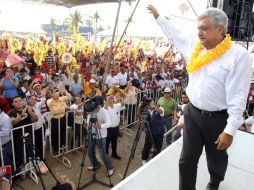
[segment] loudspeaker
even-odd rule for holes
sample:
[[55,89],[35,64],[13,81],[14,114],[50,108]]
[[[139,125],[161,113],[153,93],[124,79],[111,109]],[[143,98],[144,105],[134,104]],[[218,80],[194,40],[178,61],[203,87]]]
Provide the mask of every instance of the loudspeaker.
[[228,25],[228,32],[232,37],[235,40],[247,41],[251,41],[254,33],[253,24],[254,17],[253,8],[253,4],[254,0],[224,0],[223,5],[223,10],[227,15],[229,20]]

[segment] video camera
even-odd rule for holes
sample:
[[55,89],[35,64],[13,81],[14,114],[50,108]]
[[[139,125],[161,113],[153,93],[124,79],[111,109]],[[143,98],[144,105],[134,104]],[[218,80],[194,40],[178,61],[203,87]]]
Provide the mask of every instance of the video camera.
[[94,109],[95,111],[98,107],[99,106],[101,105],[102,107],[104,104],[104,100],[102,96],[96,96],[89,99],[89,100],[85,102],[84,107],[84,112],[94,112]]
[[144,95],[142,99],[141,105],[140,106],[141,120],[142,121],[146,121],[147,118],[149,113],[147,106],[150,104],[151,100],[151,99]]
[[84,113],[90,113],[91,119],[90,117],[90,122],[92,123],[96,123],[97,119],[95,111],[98,107],[98,106],[102,106],[102,108],[104,104],[104,100],[102,96],[96,96],[89,99],[89,100],[85,102],[84,107]]

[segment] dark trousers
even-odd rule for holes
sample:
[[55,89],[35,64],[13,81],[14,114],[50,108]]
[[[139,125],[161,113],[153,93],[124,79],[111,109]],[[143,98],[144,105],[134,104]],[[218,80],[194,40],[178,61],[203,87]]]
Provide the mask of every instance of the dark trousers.
[[[66,134],[66,120],[65,116],[59,119],[56,119],[52,118],[51,121],[51,140],[53,148],[57,155],[59,152],[59,148],[61,148],[63,146],[65,146]],[[60,141],[59,138],[59,133],[60,135]],[[60,147],[59,145],[59,140],[60,142]]]
[[42,137],[43,133],[43,128],[38,128],[40,129],[35,130],[35,147],[36,151],[35,153],[36,157],[40,157],[41,161],[42,160],[44,155],[43,154],[43,135]]
[[[148,135],[148,133],[145,138],[145,142],[144,147],[142,153],[142,160],[147,160],[149,157],[150,150],[152,146],[152,144],[151,140]],[[157,155],[159,153],[160,153],[162,147],[163,141],[163,134],[158,134],[160,135],[152,135],[155,146],[157,150],[155,151],[154,149],[154,153],[153,157]]]
[[75,131],[74,129],[72,130],[76,133],[72,136],[75,136],[75,142],[73,137],[72,142],[72,147],[75,148],[76,148],[84,144],[83,142],[84,138],[86,135],[86,129],[82,127],[82,124],[76,123],[75,124]]
[[196,179],[197,173],[197,165],[204,146],[205,146],[207,161],[208,168],[210,175],[210,179],[220,183],[224,178],[228,162],[228,156],[226,151],[217,150],[217,146],[215,143],[218,137],[223,131],[227,123],[228,114],[224,113],[213,115],[202,113],[190,103],[184,108],[184,121],[185,125],[183,133],[183,143],[181,156],[179,162],[179,190],[195,190]]
[[[14,130],[13,133],[14,150],[15,156],[14,155],[15,161],[16,169],[22,169],[20,168],[24,163],[29,161],[28,158],[29,154],[25,145],[29,143],[28,141],[30,141],[32,144],[33,135],[32,130],[32,126],[27,126],[25,129],[24,133],[29,133],[29,136],[31,136],[27,139],[26,138],[26,143],[25,143],[23,139],[22,139],[24,135],[21,128],[19,129]],[[24,160],[24,149],[26,152],[26,160]],[[27,140],[29,139],[31,140]]]
[[112,150],[112,155],[116,155],[117,153],[116,148],[117,150],[117,139],[119,132],[119,127],[114,127],[116,128],[108,128],[107,130],[108,134],[107,132],[106,145],[106,151],[107,155],[109,151],[109,146],[111,142]]
[[6,165],[12,165],[12,169],[13,167],[13,161],[12,152],[12,148],[11,139],[9,142],[3,145],[2,144],[3,158],[4,163],[1,162],[1,158],[0,161],[0,167]]

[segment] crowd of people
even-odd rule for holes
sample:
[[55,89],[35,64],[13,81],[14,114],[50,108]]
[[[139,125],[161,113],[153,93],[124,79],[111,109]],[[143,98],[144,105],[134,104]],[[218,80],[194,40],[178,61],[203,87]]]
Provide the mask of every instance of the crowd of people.
[[[10,130],[22,126],[36,123],[34,129],[30,126],[26,128],[26,132],[35,136],[34,141],[35,146],[38,151],[37,156],[44,157],[42,133],[45,133],[42,126],[45,122],[44,114],[50,111],[51,125],[50,131],[52,146],[53,155],[58,155],[62,153],[66,144],[66,125],[71,126],[75,128],[74,135],[76,140],[72,141],[72,148],[77,141],[77,147],[81,145],[82,141],[80,137],[83,135],[83,128],[86,124],[86,118],[83,118],[84,106],[84,101],[96,96],[104,96],[104,101],[97,113],[98,124],[93,127],[100,130],[102,136],[103,148],[99,151],[108,171],[109,176],[113,174],[113,167],[108,156],[110,143],[112,148],[112,157],[116,159],[121,159],[121,157],[117,152],[117,139],[119,135],[120,116],[125,115],[128,127],[132,127],[137,120],[137,109],[144,92],[148,92],[149,96],[157,102],[155,94],[157,94],[165,100],[159,100],[158,106],[165,107],[165,116],[163,116],[163,126],[166,121],[167,131],[172,127],[172,122],[177,116],[174,112],[176,109],[177,102],[181,102],[181,92],[185,89],[188,79],[183,61],[176,53],[171,46],[165,56],[157,56],[156,53],[152,54],[146,54],[141,47],[135,51],[139,52],[135,55],[133,52],[118,48],[118,51],[122,52],[122,58],[112,53],[112,61],[106,69],[107,58],[108,59],[109,48],[105,47],[105,51],[99,51],[95,48],[90,52],[86,54],[82,52],[78,51],[73,54],[71,58],[76,60],[75,67],[65,63],[58,53],[49,48],[41,65],[36,64],[32,53],[23,47],[15,52],[18,56],[22,58],[22,61],[9,67],[3,62],[2,63],[0,86],[0,108],[4,123],[0,127],[1,141],[3,146],[4,164],[11,164],[12,159]],[[14,131],[13,135],[15,155],[14,159],[16,168],[19,168],[25,162],[20,138],[24,135],[21,129]],[[89,169],[99,168],[98,163],[93,151],[94,145],[90,144],[88,154],[92,165]],[[159,142],[160,145],[163,141],[163,136],[161,132]],[[2,47],[1,51],[8,51],[8,47]],[[168,100],[170,100],[170,110],[166,105]],[[170,136],[167,140],[167,145],[171,144]],[[74,123],[68,122],[74,118]],[[74,115],[68,113],[73,110]],[[171,98],[176,93],[175,99]],[[125,110],[121,109],[125,106]],[[109,122],[107,118],[111,118]]]
[[[38,156],[43,158],[43,135],[44,114],[50,111],[51,121],[50,133],[52,142],[53,154],[58,155],[65,151],[66,139],[66,125],[74,127],[74,137],[80,146],[82,142],[83,128],[89,126],[91,115],[84,119],[84,101],[101,95],[104,99],[103,103],[97,102],[96,113],[98,122],[92,127],[94,131],[100,131],[100,135],[95,136],[96,140],[88,143],[88,155],[92,165],[87,169],[94,170],[100,166],[94,153],[95,144],[99,145],[99,153],[108,171],[108,175],[113,175],[114,169],[109,158],[110,144],[112,148],[112,157],[121,161],[121,156],[117,151],[117,140],[119,136],[119,128],[122,113],[126,116],[128,127],[132,127],[138,118],[140,110],[139,104],[143,95],[148,94],[150,98],[146,101],[149,114],[147,120],[150,126],[155,146],[154,156],[161,151],[164,133],[172,128],[172,124],[178,120],[183,120],[183,107],[190,102],[185,92],[188,80],[185,64],[183,60],[171,45],[164,56],[159,56],[154,53],[146,54],[141,47],[134,51],[125,50],[123,46],[113,50],[110,64],[106,67],[110,51],[107,47],[102,51],[95,47],[88,52],[89,47],[83,51],[73,52],[72,48],[68,53],[68,59],[75,60],[75,65],[65,62],[56,49],[50,48],[50,42],[44,39],[40,39],[44,43],[48,43],[49,47],[40,66],[35,62],[33,52],[26,49],[25,45],[15,52],[23,60],[8,67],[2,60],[0,78],[0,135],[3,148],[4,164],[12,164],[12,156],[10,130],[22,126],[35,123],[34,132],[35,145],[38,150]],[[16,169],[24,163],[20,139],[23,134],[21,130],[16,130],[13,134]],[[248,107],[250,117],[245,121],[247,132],[254,132],[253,105],[253,85],[251,85]],[[152,144],[146,135],[142,156],[142,165],[149,160],[149,154]],[[175,140],[181,136],[181,129],[185,126],[181,122],[173,135],[167,135],[166,142],[168,146]],[[66,117],[75,119],[73,124],[67,123]],[[27,127],[25,132],[32,134],[32,127]],[[0,47],[2,51],[8,51],[8,45]],[[70,111],[74,111],[74,115],[66,114]],[[72,146],[76,143],[74,139]]]

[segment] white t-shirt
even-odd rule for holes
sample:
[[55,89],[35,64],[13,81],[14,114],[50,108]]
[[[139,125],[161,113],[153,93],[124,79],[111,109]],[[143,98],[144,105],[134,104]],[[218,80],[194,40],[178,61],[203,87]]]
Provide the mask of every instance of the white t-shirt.
[[79,108],[78,109],[78,105],[74,103],[74,105],[73,103],[70,107],[70,110],[75,112],[74,115],[75,113],[74,122],[77,124],[83,124],[83,115],[84,109],[83,107]]
[[[97,122],[101,125],[101,129],[96,130],[93,126],[92,129],[92,133],[96,133],[97,134],[96,137],[98,139],[102,138],[106,138],[107,136],[107,127],[108,129],[111,125],[111,122],[108,111],[104,108],[100,108],[100,109],[96,114],[97,118]],[[87,124],[89,125],[90,120],[91,116],[92,115],[88,114],[87,119]]]
[[126,71],[123,75],[121,72],[117,74],[117,77],[119,81],[119,85],[121,86],[125,86],[127,83],[127,75]]
[[248,118],[245,120],[245,123],[250,125],[251,127],[250,128],[250,132],[253,133],[254,133],[254,117],[252,116]]
[[108,75],[106,79],[106,83],[110,89],[111,85],[112,86],[113,81],[119,81],[117,76],[112,77],[111,75]]
[[121,107],[121,103],[116,103],[118,104],[113,104],[113,107],[111,107],[109,106],[107,110],[108,110],[109,115],[111,122],[111,126],[109,127],[113,128],[117,127],[119,125],[120,121],[120,115]]
[[170,80],[166,79],[165,82],[165,87],[168,87],[172,90],[174,90],[175,86],[174,82],[172,81],[174,80]]

